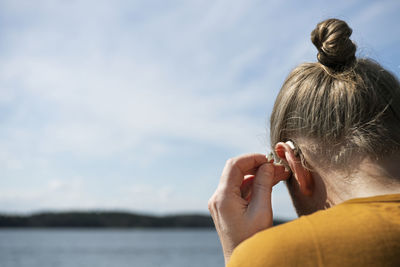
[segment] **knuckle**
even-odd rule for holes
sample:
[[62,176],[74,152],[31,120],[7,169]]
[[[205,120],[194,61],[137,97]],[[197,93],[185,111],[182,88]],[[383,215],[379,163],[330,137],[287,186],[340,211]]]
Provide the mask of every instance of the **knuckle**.
[[209,199],[208,204],[208,208],[210,212],[217,212],[225,209],[227,205],[227,204],[224,198],[218,195],[214,195]]
[[265,173],[271,175],[269,174],[274,174],[274,166],[271,164],[267,163],[265,164],[264,164],[259,167],[259,171],[261,171]]
[[214,205],[216,210],[220,212],[222,211],[222,212],[226,210],[228,206],[227,203],[228,205],[227,201],[224,201],[224,199],[217,199],[219,200],[215,201]]
[[269,185],[257,182],[256,181],[253,185],[254,190],[257,190],[265,192],[266,191],[271,191],[271,190]]
[[225,165],[228,166],[233,166],[235,163],[235,159],[233,158],[231,158],[227,160]]
[[211,213],[214,209],[215,211],[215,202],[214,197],[211,197],[208,201],[208,208]]

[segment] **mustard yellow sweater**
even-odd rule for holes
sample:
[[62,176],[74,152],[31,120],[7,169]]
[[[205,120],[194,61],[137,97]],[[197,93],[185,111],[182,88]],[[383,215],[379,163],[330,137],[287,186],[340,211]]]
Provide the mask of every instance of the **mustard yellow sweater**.
[[307,216],[303,216],[291,222],[273,227],[258,233],[240,244],[234,251],[228,265],[230,267],[249,266],[253,267],[266,266],[337,266],[341,267],[350,266],[354,267],[363,266],[395,266],[400,267],[400,194],[386,195],[367,198],[352,199],[329,209],[317,212]]

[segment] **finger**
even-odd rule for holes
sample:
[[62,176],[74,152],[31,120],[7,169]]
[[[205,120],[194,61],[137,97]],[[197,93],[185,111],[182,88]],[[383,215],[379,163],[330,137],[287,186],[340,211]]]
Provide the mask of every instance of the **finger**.
[[280,182],[280,181],[285,180],[289,178],[291,174],[291,171],[287,169],[288,168],[283,165],[279,165],[273,164],[274,166],[274,171],[273,186]]
[[243,180],[245,175],[254,174],[256,169],[261,165],[268,162],[268,160],[264,154],[247,154],[228,160],[224,168],[223,172],[221,176],[220,185],[228,187],[239,188]]
[[260,166],[255,177],[253,182],[252,195],[251,200],[252,198],[252,206],[256,206],[259,208],[270,208],[271,199],[272,187],[281,181],[290,178],[290,172],[286,170],[284,166],[280,165],[270,164],[272,163],[267,163]]
[[241,195],[241,197],[247,201],[250,201],[251,195],[251,189],[253,185],[254,177],[254,175],[250,175],[250,176],[245,178],[242,183],[240,187]]
[[260,166],[255,177],[253,182],[252,195],[251,201],[249,205],[249,211],[254,212],[254,211],[259,212],[266,212],[266,209],[271,209],[271,197],[272,189],[274,181],[275,168],[273,164],[268,163]]

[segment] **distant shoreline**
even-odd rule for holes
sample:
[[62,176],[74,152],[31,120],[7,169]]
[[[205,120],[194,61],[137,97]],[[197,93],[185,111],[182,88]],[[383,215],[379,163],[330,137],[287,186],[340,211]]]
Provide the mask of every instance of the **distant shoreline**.
[[[130,228],[145,229],[182,228],[215,228],[211,216],[202,214],[183,214],[160,216],[139,214],[137,213],[109,211],[69,211],[67,212],[43,212],[27,215],[5,214],[0,214],[0,228],[72,228],[103,229],[107,228],[132,229]],[[282,220],[274,220],[274,225],[280,224],[287,221]]]

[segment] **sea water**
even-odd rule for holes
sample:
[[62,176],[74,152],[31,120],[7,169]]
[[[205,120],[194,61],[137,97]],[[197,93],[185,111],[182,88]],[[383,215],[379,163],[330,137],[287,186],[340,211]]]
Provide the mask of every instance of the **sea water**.
[[134,266],[153,267],[157,266],[190,267],[203,266],[210,267],[224,266],[222,251],[215,230],[208,229],[202,230],[142,230],[136,229],[130,230],[100,229],[3,229],[0,232],[0,267],[7,267],[67,267],[104,267],[109,266],[115,267]]

